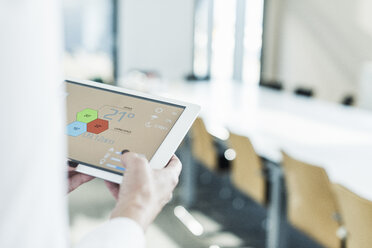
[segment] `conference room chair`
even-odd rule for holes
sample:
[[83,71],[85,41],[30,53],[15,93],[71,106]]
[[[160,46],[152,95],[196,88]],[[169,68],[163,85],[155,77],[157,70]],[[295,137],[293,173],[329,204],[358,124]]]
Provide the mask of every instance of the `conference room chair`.
[[271,89],[280,91],[284,88],[282,83],[276,80],[261,80],[259,84],[260,87],[263,87]]
[[262,205],[266,205],[266,180],[264,172],[264,168],[262,162],[260,158],[255,151],[250,141],[247,137],[238,135],[231,133],[228,141],[231,148],[236,152],[236,156],[234,160],[232,160],[231,172],[231,176],[232,182],[238,190],[247,195],[258,203]]
[[342,98],[341,103],[342,105],[349,106],[353,106],[355,103],[355,97],[351,95],[346,95]]
[[314,92],[313,90],[308,88],[299,87],[294,90],[295,95],[297,95],[307,97],[312,97],[314,96]]
[[193,157],[199,162],[206,167],[212,171],[216,171],[218,168],[218,156],[213,137],[209,134],[203,121],[201,118],[197,118],[194,123],[191,129],[191,148]]
[[340,248],[342,241],[338,236],[337,232],[341,225],[339,219],[339,212],[337,204],[336,197],[333,192],[332,185],[330,182],[325,170],[322,168],[299,161],[289,156],[283,152],[282,166],[284,171],[284,178],[286,187],[287,209],[287,217],[290,224],[314,240],[321,245],[327,248]]
[[372,202],[365,199],[357,195],[346,188],[338,184],[334,184],[333,188],[337,196],[337,198],[340,208],[340,210],[347,235],[346,238],[346,248],[368,248],[372,247]]

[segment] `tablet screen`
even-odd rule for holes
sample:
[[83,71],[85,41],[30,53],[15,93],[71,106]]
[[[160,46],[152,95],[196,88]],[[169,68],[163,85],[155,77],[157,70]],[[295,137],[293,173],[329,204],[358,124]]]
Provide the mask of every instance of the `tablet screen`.
[[80,163],[118,174],[122,174],[125,169],[121,165],[120,158],[122,150],[127,149],[131,151],[145,155],[148,160],[150,160],[184,110],[184,106],[169,103],[156,100],[81,84],[79,83],[66,81],[67,97],[67,127],[66,131],[68,138],[68,157]]

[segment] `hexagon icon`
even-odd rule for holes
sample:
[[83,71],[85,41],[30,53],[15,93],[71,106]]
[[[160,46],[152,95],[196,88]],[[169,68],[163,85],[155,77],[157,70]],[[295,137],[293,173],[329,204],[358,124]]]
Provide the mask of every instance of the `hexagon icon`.
[[87,131],[91,133],[98,134],[108,129],[109,123],[107,120],[99,119],[97,119],[93,121],[88,123],[87,126]]
[[87,124],[82,122],[76,121],[71,123],[67,126],[67,133],[69,136],[73,136],[75,137],[80,135],[86,132],[87,130]]
[[81,122],[88,123],[98,118],[98,112],[95,110],[88,108],[85,109],[77,113],[77,121]]

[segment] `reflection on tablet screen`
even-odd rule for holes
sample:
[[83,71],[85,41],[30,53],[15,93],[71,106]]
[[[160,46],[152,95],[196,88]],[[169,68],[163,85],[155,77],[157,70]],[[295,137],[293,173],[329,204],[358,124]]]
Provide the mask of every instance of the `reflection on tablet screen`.
[[184,110],[184,106],[177,105],[155,100],[86,85],[68,81],[66,85],[67,93],[67,122],[68,148],[68,157],[73,160],[105,170],[120,174],[125,170],[122,166],[120,160],[121,151],[125,149],[143,154],[150,160]]

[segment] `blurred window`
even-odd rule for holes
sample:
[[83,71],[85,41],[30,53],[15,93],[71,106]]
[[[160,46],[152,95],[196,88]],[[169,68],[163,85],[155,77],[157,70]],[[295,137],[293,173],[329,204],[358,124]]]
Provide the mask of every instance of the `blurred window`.
[[195,11],[195,18],[194,23],[195,21],[194,40],[194,66],[193,70],[195,75],[200,78],[208,76],[210,74],[209,61],[210,57],[209,44],[210,40],[209,33],[210,18],[213,17],[210,12],[210,9],[213,9],[213,0],[198,0],[194,3],[196,4]]
[[264,0],[246,0],[245,28],[244,47],[243,75],[243,80],[249,82],[254,83],[258,83],[260,78],[260,70],[261,52],[262,44],[263,22],[263,14]]
[[65,45],[64,68],[66,77],[72,77],[84,79],[88,79],[110,83],[114,81],[114,28],[114,21],[115,15],[114,11],[116,2],[115,0],[110,1],[106,0],[63,0],[63,7],[64,26],[65,40]]
[[213,35],[212,50],[211,73],[211,77],[215,79],[232,79],[233,68],[235,40],[235,31],[236,9],[236,0],[214,0],[214,16]]
[[[238,72],[239,75],[234,75],[234,78],[238,78],[251,83],[258,83],[260,75],[260,65],[262,41],[262,32],[263,8],[264,0],[232,0],[228,1],[222,0],[199,0],[196,2],[195,23],[195,41],[194,64],[194,72],[196,76],[201,77],[209,76],[214,79],[219,80],[228,80],[233,79],[234,67],[242,67]],[[242,32],[244,35],[236,35],[236,32]],[[242,47],[238,47],[237,44],[242,44]],[[235,39],[242,39],[240,42]],[[241,52],[244,56],[239,56]],[[245,9],[241,10],[242,6]],[[237,29],[242,28],[242,30]]]

